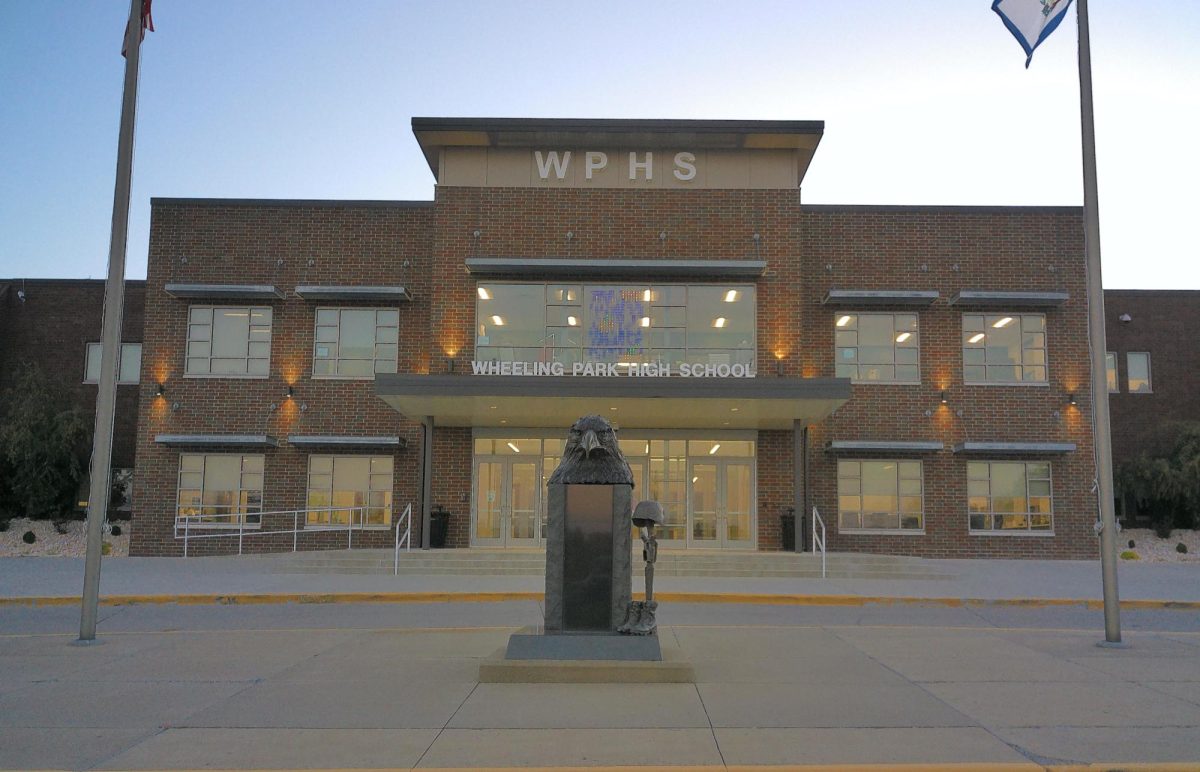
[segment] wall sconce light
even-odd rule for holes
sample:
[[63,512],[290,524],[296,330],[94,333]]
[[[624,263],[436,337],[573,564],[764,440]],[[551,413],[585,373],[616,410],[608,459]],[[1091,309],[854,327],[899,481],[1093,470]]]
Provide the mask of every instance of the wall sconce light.
[[292,385],[287,386],[285,394],[287,399],[292,399],[294,395],[294,389]]
[[156,387],[155,396],[158,397],[163,397],[165,394],[165,387],[163,383],[158,383]]
[[453,375],[455,368],[455,359],[452,357],[447,357],[447,372]]
[[1068,403],[1072,406],[1077,406],[1077,399],[1076,394],[1072,392],[1069,395]]
[[782,359],[776,359],[776,375],[780,377],[784,376],[784,363]]
[[943,405],[948,404],[948,396],[947,392],[943,390],[940,394],[940,400]]

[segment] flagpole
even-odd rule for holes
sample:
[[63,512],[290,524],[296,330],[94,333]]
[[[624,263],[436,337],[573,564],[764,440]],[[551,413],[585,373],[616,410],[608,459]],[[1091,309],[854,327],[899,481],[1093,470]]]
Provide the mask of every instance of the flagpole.
[[120,355],[128,220],[131,191],[132,160],[142,22],[143,0],[131,0],[129,18],[125,34],[125,70],[108,268],[104,297],[101,344],[101,368],[96,408],[88,503],[87,544],[79,641],[94,641],[96,634],[103,531],[110,495],[110,477],[117,374]]
[[1092,404],[1098,503],[1100,516],[1099,529],[1105,628],[1105,640],[1101,645],[1121,645],[1120,615],[1116,555],[1116,530],[1110,420],[1106,360],[1106,342],[1101,259],[1090,45],[1087,0],[1077,0],[1079,80],[1080,84],[1084,193],[1085,239]]

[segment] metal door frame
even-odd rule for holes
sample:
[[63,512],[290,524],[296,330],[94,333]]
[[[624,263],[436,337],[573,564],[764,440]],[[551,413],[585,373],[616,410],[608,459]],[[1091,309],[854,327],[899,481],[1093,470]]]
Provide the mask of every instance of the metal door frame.
[[[541,547],[544,543],[541,524],[544,496],[540,486],[542,458],[527,456],[487,454],[473,456],[470,516],[470,546],[475,547]],[[515,463],[534,465],[534,489],[536,498],[534,507],[535,537],[531,539],[515,539],[511,537],[513,467]],[[478,500],[480,480],[479,467],[485,463],[496,463],[501,465],[500,495],[500,537],[481,539],[478,535]]]
[[[757,536],[756,485],[756,457],[717,457],[713,458],[689,457],[687,467],[687,520],[686,549],[756,549]],[[699,540],[694,537],[693,477],[695,465],[710,465],[715,467],[716,487],[716,506],[717,535],[713,540]],[[730,542],[728,538],[728,492],[726,484],[726,469],[734,464],[748,467],[750,480],[749,525],[750,538],[745,541]]]

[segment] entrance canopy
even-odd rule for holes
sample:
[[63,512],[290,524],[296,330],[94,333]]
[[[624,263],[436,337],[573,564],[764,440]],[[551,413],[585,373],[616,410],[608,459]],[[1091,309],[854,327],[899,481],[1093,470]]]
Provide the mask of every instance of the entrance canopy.
[[598,413],[622,428],[701,429],[793,429],[793,421],[812,423],[825,418],[850,398],[850,380],[845,378],[735,378],[604,376],[479,376],[376,374],[375,393],[404,416],[417,421],[430,415],[437,426],[538,428],[567,427],[584,414]]

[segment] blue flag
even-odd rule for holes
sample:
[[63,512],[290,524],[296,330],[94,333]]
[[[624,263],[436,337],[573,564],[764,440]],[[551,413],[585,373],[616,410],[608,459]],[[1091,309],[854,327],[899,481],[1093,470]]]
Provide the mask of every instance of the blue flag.
[[1030,64],[1034,50],[1056,29],[1071,4],[1071,0],[994,0],[992,7],[1015,37],[1027,54],[1026,67]]

